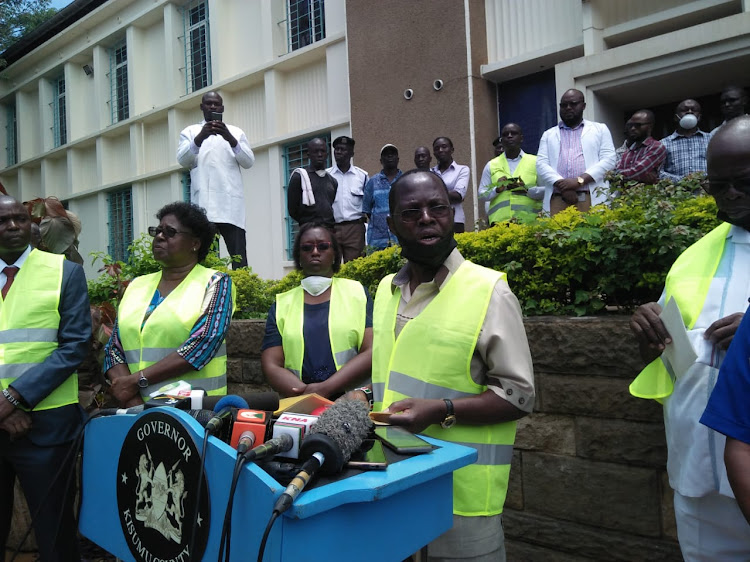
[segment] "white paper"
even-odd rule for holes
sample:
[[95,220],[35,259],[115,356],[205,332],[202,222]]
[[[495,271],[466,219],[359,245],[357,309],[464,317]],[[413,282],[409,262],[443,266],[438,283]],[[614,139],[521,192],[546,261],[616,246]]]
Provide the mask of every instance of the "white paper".
[[671,337],[672,343],[666,345],[663,356],[670,364],[674,373],[676,378],[680,378],[693,364],[698,357],[689,340],[686,328],[678,306],[673,297],[669,301],[661,312],[660,317]]

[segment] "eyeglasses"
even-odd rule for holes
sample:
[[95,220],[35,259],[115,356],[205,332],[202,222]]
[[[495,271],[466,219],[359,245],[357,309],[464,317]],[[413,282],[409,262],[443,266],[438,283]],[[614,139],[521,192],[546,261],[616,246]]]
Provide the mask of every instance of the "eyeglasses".
[[155,237],[161,233],[165,238],[170,239],[174,237],[178,234],[188,234],[192,235],[192,233],[187,231],[179,231],[169,226],[161,227],[162,226],[154,227],[153,226],[148,228],[148,232],[150,236]]
[[430,207],[425,207],[417,209],[407,209],[395,214],[400,215],[402,222],[412,223],[417,222],[423,215],[425,209],[432,218],[444,218],[448,216],[452,206],[444,205],[437,205]]
[[746,177],[744,178],[738,178],[730,180],[712,179],[710,178],[702,184],[703,189],[710,195],[715,196],[724,196],[732,187],[736,190],[750,197],[750,177]]
[[318,252],[322,252],[328,250],[332,247],[332,243],[328,242],[319,242],[317,243],[301,244],[299,249],[303,252],[307,253],[311,253],[316,248]]

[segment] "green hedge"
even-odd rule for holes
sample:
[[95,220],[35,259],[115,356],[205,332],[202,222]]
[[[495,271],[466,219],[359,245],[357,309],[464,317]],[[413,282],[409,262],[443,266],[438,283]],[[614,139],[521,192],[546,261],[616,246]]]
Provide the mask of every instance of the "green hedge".
[[[714,199],[699,193],[701,176],[689,177],[676,185],[664,182],[651,186],[626,182],[616,176],[611,178],[612,187],[621,193],[606,206],[598,206],[583,215],[571,208],[551,218],[542,218],[530,224],[504,223],[482,231],[456,235],[458,246],[463,255],[476,263],[507,273],[509,285],[517,296],[526,315],[585,315],[601,313],[611,308],[628,311],[637,305],[658,298],[668,269],[682,251],[718,224]],[[206,261],[206,265],[225,271],[232,277],[237,291],[237,318],[264,317],[276,294],[298,285],[300,276],[296,271],[279,280],[263,280],[249,269],[227,270],[228,261],[219,259],[213,254]],[[129,263],[116,263],[103,253],[95,254],[109,270],[88,284],[92,304],[116,299],[119,280],[158,270],[158,266],[151,257],[149,237],[143,236],[131,246]],[[396,272],[403,263],[398,246],[343,264],[339,275],[361,281],[373,294],[380,280],[387,274]]]

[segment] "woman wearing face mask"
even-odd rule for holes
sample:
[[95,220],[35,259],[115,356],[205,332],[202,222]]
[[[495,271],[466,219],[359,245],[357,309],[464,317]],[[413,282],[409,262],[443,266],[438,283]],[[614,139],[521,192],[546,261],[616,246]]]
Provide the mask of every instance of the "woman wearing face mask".
[[303,278],[300,286],[276,296],[276,301],[269,310],[261,357],[262,370],[270,385],[283,396],[292,396],[314,393],[331,399],[369,380],[372,358],[372,300],[363,286],[357,281],[332,277],[340,268],[341,254],[339,246],[331,231],[320,222],[311,222],[301,226],[293,248],[293,255],[297,269],[302,271]]

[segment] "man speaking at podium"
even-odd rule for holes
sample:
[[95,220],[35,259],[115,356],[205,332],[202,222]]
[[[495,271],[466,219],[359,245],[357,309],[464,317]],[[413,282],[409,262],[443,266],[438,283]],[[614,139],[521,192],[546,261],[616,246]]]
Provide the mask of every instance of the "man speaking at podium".
[[453,480],[453,528],[427,546],[429,561],[460,560],[495,562],[506,560],[501,515],[506,495],[517,420],[532,411],[535,396],[532,364],[519,304],[501,273],[474,264],[461,257],[453,236],[453,211],[445,184],[435,173],[412,169],[393,184],[389,198],[389,229],[398,239],[407,264],[396,274],[382,280],[376,295],[373,318],[374,341],[372,370],[374,411],[387,407],[392,423],[433,437],[473,447],[478,450],[478,461],[455,472]]
[[87,354],[91,325],[86,282],[82,267],[62,257],[30,248],[31,220],[25,207],[10,197],[0,195],[0,377],[0,554],[4,556],[13,508],[14,481],[18,476],[32,514],[42,505],[33,523],[42,562],[80,560],[73,510],[73,490],[66,486],[68,476],[76,457],[67,453],[82,421],[79,404],[76,369]]

